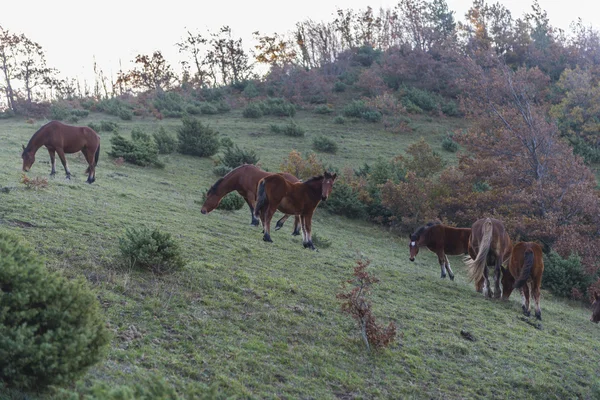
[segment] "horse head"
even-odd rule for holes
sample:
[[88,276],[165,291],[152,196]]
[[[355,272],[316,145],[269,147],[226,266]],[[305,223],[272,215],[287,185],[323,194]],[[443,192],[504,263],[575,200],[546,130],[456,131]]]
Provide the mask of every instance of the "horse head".
[[206,193],[204,202],[201,209],[201,214],[205,215],[209,213],[218,207],[223,196],[217,193],[217,189],[219,185],[223,180],[223,178],[219,178],[211,187]]
[[420,238],[419,236],[413,233],[409,235],[410,240],[409,245],[410,257],[410,261],[414,262],[415,258],[417,255],[419,251],[419,247],[418,242]]
[[600,322],[600,297],[595,291],[593,294],[593,304],[592,302],[593,312],[590,321],[596,323]]
[[22,146],[23,150],[22,155],[23,163],[22,170],[27,173],[30,169],[35,160],[35,153],[32,151],[27,150],[27,149],[23,144]]
[[321,200],[326,201],[330,194],[332,190],[334,182],[337,177],[336,173],[332,174],[326,171],[323,176],[322,185]]

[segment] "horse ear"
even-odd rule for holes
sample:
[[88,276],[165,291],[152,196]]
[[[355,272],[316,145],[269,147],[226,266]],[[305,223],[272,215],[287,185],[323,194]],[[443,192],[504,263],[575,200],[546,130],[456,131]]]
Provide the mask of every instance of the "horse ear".
[[25,150],[25,147],[22,143],[22,149]]
[[332,180],[334,180],[334,182],[337,177],[337,173],[334,173],[332,176]]
[[597,292],[594,291],[592,296],[593,300],[593,301],[597,301],[599,297]]

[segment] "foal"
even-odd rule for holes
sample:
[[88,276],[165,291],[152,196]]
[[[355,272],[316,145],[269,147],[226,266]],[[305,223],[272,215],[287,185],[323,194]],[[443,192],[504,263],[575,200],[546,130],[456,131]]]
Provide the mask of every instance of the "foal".
[[263,241],[272,242],[270,235],[270,223],[274,213],[277,209],[286,214],[291,214],[300,216],[303,234],[303,244],[305,248],[315,249],[311,236],[312,215],[321,200],[325,201],[330,194],[337,175],[325,171],[324,175],[313,177],[303,182],[292,183],[288,181],[280,174],[276,174],[265,177],[258,183],[258,195],[254,213],[255,217],[260,217],[264,230]]

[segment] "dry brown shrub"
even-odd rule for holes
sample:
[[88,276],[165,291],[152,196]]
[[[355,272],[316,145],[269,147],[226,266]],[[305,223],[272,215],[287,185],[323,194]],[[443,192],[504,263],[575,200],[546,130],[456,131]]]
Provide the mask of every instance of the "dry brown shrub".
[[27,189],[33,189],[37,190],[40,189],[47,188],[48,184],[48,179],[46,178],[34,177],[36,178],[31,179],[24,174],[22,176],[21,183],[24,184]]

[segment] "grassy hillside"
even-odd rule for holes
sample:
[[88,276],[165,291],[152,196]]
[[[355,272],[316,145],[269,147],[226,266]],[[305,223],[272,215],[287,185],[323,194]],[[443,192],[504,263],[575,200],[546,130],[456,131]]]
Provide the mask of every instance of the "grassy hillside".
[[[212,172],[214,161],[175,154],[163,157],[166,169],[143,168],[127,165],[117,166],[108,156],[110,134],[102,133],[102,152],[94,185],[85,184],[83,156],[69,155],[73,179],[66,182],[61,168],[47,189],[27,190],[20,182],[20,147],[44,121],[31,125],[15,119],[0,122],[0,186],[11,188],[7,193],[0,191],[0,228],[18,235],[45,257],[48,267],[70,276],[84,275],[97,293],[114,335],[106,357],[83,377],[83,384],[132,385],[149,377],[162,377],[182,393],[198,393],[212,386],[218,397],[334,399],[369,398],[597,398],[600,394],[600,328],[589,322],[590,310],[543,293],[541,331],[522,319],[518,293],[507,302],[486,300],[466,281],[460,257],[450,257],[457,280],[442,280],[435,256],[423,249],[413,264],[408,259],[408,241],[372,224],[353,221],[317,210],[312,231],[332,244],[314,253],[302,247],[300,237],[291,237],[291,222],[273,234],[274,244],[262,242],[260,228],[251,227],[248,207],[235,212],[216,211],[206,216],[200,214],[201,193],[217,179]],[[242,147],[256,149],[264,168],[275,171],[291,149],[309,151],[313,135],[322,134],[338,139],[340,148],[336,156],[320,155],[327,165],[357,167],[378,157],[392,158],[423,135],[441,153],[441,139],[446,131],[464,126],[462,120],[413,118],[414,133],[397,135],[383,131],[381,125],[364,123],[333,124],[333,117],[302,111],[295,118],[307,131],[306,138],[288,138],[269,133],[269,124],[286,122],[276,119],[247,120],[236,111],[224,116],[202,118]],[[370,272],[382,281],[373,289],[373,308],[380,323],[395,322],[399,338],[388,350],[368,354],[352,319],[340,313],[335,295],[360,256],[371,260]],[[127,227],[145,225],[171,233],[181,245],[188,261],[184,270],[164,277],[120,266],[117,243]],[[117,121],[126,136],[135,125],[152,132],[161,125],[173,134],[179,120],[153,120]],[[47,177],[50,169],[48,153],[42,148],[29,175]],[[0,395],[2,399],[48,399],[52,394],[25,394],[12,391]],[[79,124],[111,118],[94,114]],[[464,340],[460,330],[469,331],[476,341]]]

